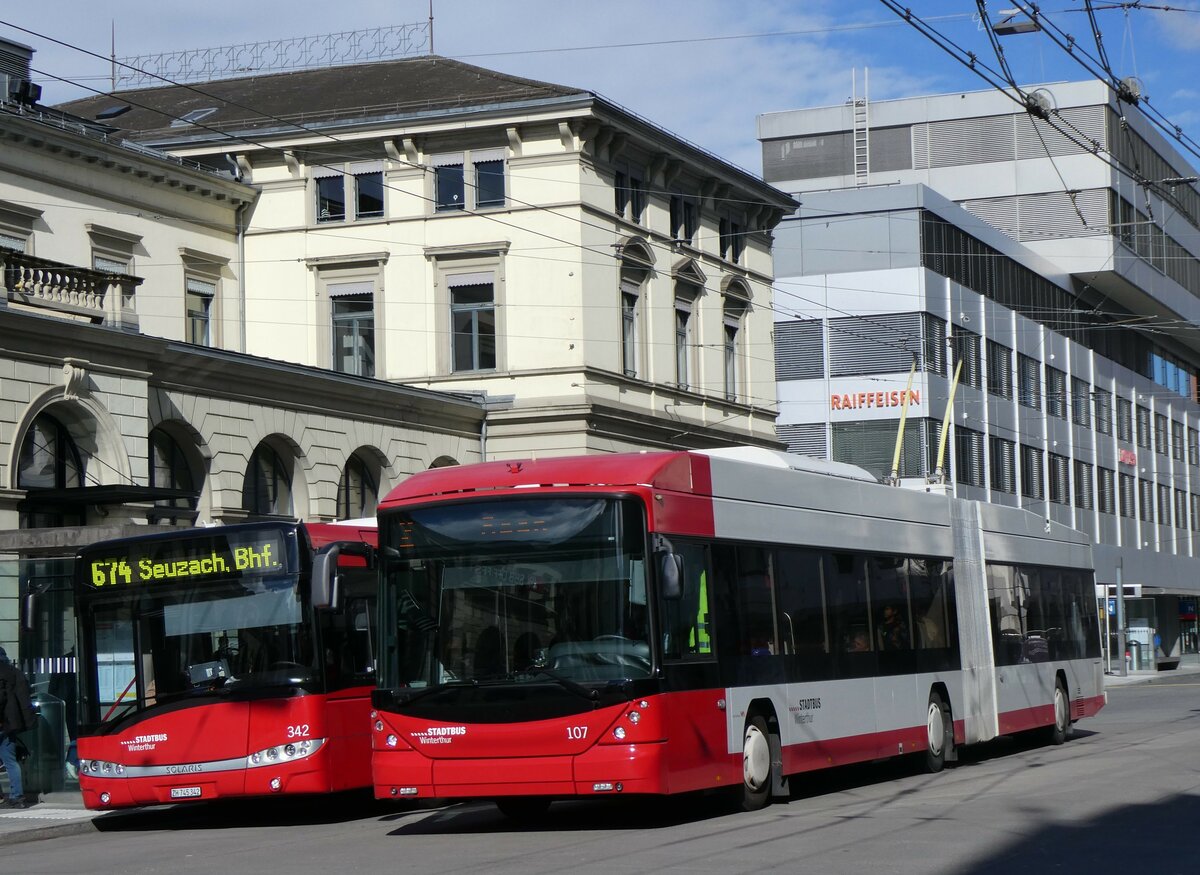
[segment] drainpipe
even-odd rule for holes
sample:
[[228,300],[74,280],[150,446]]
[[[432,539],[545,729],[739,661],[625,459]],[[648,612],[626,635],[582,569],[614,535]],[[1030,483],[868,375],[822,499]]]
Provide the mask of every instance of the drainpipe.
[[248,353],[245,264],[245,214],[249,203],[241,203],[236,210],[236,227],[238,254],[238,268],[239,312],[241,352]]

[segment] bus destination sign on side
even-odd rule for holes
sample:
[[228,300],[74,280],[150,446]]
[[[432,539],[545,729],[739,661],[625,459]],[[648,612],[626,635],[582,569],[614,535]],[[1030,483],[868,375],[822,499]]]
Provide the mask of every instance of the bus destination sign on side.
[[282,573],[286,568],[286,558],[282,541],[275,533],[263,533],[255,536],[239,538],[238,543],[219,537],[173,541],[131,543],[126,549],[93,554],[84,557],[84,577],[94,588],[176,582],[213,578]]

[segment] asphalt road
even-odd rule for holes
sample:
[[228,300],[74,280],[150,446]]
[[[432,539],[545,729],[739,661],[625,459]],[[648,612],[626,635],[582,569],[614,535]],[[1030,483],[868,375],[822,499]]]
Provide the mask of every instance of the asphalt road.
[[377,803],[358,795],[313,801],[273,800],[223,805],[187,806],[107,816],[97,821],[98,832],[7,847],[0,858],[0,870],[16,873],[311,873],[320,872],[521,873],[782,872],[801,873],[956,873],[1056,873],[1167,875],[1198,872],[1195,825],[1200,822],[1200,676],[1111,689],[1107,709],[1076,727],[1075,737],[1062,747],[1042,746],[1031,739],[1007,738],[967,751],[958,765],[939,775],[923,775],[915,762],[890,762],[841,769],[794,779],[793,800],[752,814],[734,813],[714,799],[619,800],[620,804],[556,803],[536,826],[515,826],[488,803],[472,803],[422,809]]

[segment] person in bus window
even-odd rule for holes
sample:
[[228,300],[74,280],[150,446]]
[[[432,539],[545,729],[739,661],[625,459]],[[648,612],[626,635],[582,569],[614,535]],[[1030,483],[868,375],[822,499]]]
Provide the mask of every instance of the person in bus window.
[[881,648],[885,650],[899,650],[909,648],[910,642],[907,625],[897,608],[893,606],[888,606],[884,608],[879,631],[881,644]]
[[850,652],[867,652],[871,650],[869,636],[864,627],[857,627],[847,636],[846,650]]

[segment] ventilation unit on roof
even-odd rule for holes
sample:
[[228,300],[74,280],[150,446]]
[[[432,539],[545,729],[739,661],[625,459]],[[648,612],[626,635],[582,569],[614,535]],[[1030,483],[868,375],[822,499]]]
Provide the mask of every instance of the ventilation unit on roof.
[[24,45],[0,38],[0,100],[27,105],[33,105],[40,99],[42,88],[31,81],[31,61],[34,49]]

